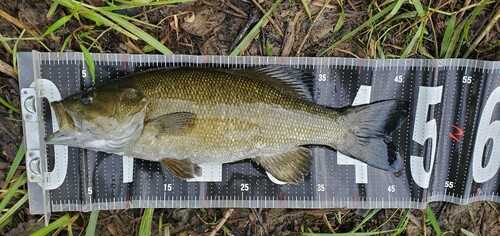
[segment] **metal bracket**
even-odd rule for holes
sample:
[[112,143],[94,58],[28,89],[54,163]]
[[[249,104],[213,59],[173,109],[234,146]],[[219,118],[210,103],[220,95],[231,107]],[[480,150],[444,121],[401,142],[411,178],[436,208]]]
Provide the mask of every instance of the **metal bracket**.
[[38,150],[28,150],[27,153],[26,157],[27,169],[28,178],[30,182],[36,182],[40,183],[42,180],[40,153],[40,151]]
[[36,94],[35,89],[30,87],[31,88],[25,88],[21,89],[21,96],[23,120],[26,122],[37,122],[38,118],[37,119],[36,102]]
[[[25,138],[27,150],[26,155],[28,181],[38,183],[42,183],[41,163],[39,146],[40,148],[39,137],[38,132],[26,132]],[[24,125],[26,130],[37,131],[39,126],[38,121],[38,116],[36,106],[36,93],[35,88],[31,87],[21,89],[22,119],[23,117]]]

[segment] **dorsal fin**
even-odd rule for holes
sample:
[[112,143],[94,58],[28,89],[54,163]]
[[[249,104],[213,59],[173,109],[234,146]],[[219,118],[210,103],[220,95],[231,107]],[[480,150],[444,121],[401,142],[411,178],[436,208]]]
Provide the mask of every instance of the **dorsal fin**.
[[271,80],[271,83],[276,85],[276,86],[286,90],[286,91],[313,102],[312,89],[314,78],[312,75],[300,69],[292,68],[284,66],[272,65],[270,66],[265,66],[249,68],[237,71],[238,73],[242,73],[255,79],[266,79]]

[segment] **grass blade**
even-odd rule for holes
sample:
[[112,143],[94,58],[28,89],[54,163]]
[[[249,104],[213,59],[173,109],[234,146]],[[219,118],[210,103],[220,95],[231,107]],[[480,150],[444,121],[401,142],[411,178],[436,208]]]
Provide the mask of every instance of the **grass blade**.
[[451,38],[453,34],[453,31],[455,27],[456,17],[456,15],[453,15],[450,19],[445,30],[445,31],[441,45],[441,47],[440,58],[444,58],[447,52],[448,48],[450,44]]
[[25,194],[22,198],[15,203],[12,207],[10,207],[8,211],[0,217],[0,230],[4,228],[8,223],[9,222],[9,218],[29,199],[29,195],[27,194]]
[[172,55],[173,53],[171,50],[166,47],[160,42],[150,35],[131,23],[124,19],[120,17],[120,15],[115,13],[107,12],[101,12],[111,19],[117,23],[121,25],[126,29],[131,32],[134,32],[135,35],[140,38],[153,47],[162,53],[166,55]]
[[342,43],[357,34],[362,30],[373,23],[377,20],[384,16],[390,11],[394,8],[396,3],[392,3],[392,4],[385,8],[381,11],[366,21],[361,25],[347,34],[345,35],[339,40],[326,49],[320,52],[317,56],[322,56],[328,53]]
[[47,13],[46,17],[48,18],[46,19],[50,19],[52,17],[56,10],[59,4],[57,2],[53,2],[50,8]]
[[312,19],[311,12],[308,5],[308,1],[306,0],[301,0],[302,3],[309,18],[310,19]]
[[438,236],[443,235],[438,222],[430,206],[427,206],[425,210],[427,217],[427,218],[430,222],[433,228]]
[[21,114],[20,110],[9,103],[2,98],[0,96],[0,104],[4,105],[6,107],[14,112],[18,114]]
[[468,236],[475,236],[475,234],[463,228],[460,229],[460,230],[463,235]]
[[[197,0],[159,0],[157,1],[152,1],[146,4],[128,4],[118,5],[113,5],[102,7],[97,7],[102,10],[113,11],[126,9],[142,7],[147,6],[151,6],[168,5],[178,3],[182,3],[193,2]],[[115,1],[118,2],[124,3],[124,1]]]
[[159,230],[159,234],[157,235],[162,235],[163,227],[163,212],[161,212],[159,219],[158,226]]
[[16,41],[12,50],[13,65],[13,69],[16,74],[16,78],[18,77],[17,58],[18,54],[17,53],[18,44],[20,40],[21,40],[23,36],[26,31],[26,30],[23,29],[23,30]]
[[2,212],[16,192],[20,186],[26,183],[26,172],[23,172],[14,183],[8,190],[7,193],[4,197],[0,203],[0,212]]
[[462,23],[458,25],[454,32],[447,49],[446,48],[446,52],[444,58],[450,58],[455,50],[455,48],[461,36],[462,31],[464,26],[463,21]]
[[[55,22],[50,26],[47,29],[41,36],[42,37],[44,37],[49,34],[53,32],[58,29],[69,21],[73,16],[74,15],[68,15],[66,16],[61,18]],[[56,4],[58,3],[53,3]]]
[[72,37],[74,36],[70,35],[69,36],[65,38],[61,47],[61,49],[59,53],[59,55],[62,53],[72,39]]
[[393,7],[391,11],[387,17],[385,18],[391,18],[396,15],[399,10],[403,4],[403,3],[407,1],[405,0],[398,0],[395,5],[394,8]]
[[367,215],[366,216],[352,231],[351,229],[351,233],[353,233],[360,229],[362,226],[376,214],[381,210],[379,209],[374,209]]
[[144,236],[148,236],[151,235],[151,229],[152,221],[154,210],[153,208],[145,208],[142,217],[138,235]]
[[426,15],[424,14],[426,14],[424,10],[421,2],[419,1],[421,0],[413,0],[411,1],[415,8],[417,12],[419,17],[422,17]]
[[72,218],[70,218],[69,214],[66,214],[55,221],[51,223],[45,227],[33,233],[32,236],[44,236],[49,235],[49,233],[55,230],[66,226],[70,224],[78,218],[78,215],[77,215]]
[[345,17],[344,9],[342,4],[341,4],[340,0],[337,0],[338,3],[341,9],[341,12],[339,18],[334,27],[333,33],[335,33],[339,31],[343,25]]
[[124,29],[119,25],[111,21],[99,14],[95,12],[93,12],[89,11],[85,13],[81,13],[82,16],[88,19],[92,20],[96,22],[100,22],[105,25],[116,30],[117,31],[134,40],[138,40],[139,38],[135,35]]
[[465,22],[465,24],[463,32],[463,38],[467,44],[468,42],[469,44],[469,37],[468,33],[470,28],[470,26],[475,19],[479,12],[483,9],[485,5],[488,1],[484,0],[482,0],[479,5],[475,8],[474,9],[470,16],[469,16]]
[[230,54],[230,56],[238,56],[246,45],[247,45],[255,38],[259,31],[262,25],[269,16],[276,8],[281,2],[283,0],[277,0],[274,4],[266,13],[257,23],[252,29],[237,46],[233,50]]
[[6,177],[4,185],[1,189],[5,189],[6,188],[8,183],[10,182],[18,168],[21,161],[22,161],[25,154],[25,149],[24,142],[21,142],[21,144],[19,147],[13,162]]
[[413,48],[414,48],[415,44],[420,37],[422,35],[425,24],[425,20],[421,22],[419,27],[415,33],[413,37],[402,53],[401,58],[405,58],[409,55]]
[[80,43],[80,47],[84,56],[84,58],[85,60],[91,75],[93,83],[95,84],[95,65],[92,57],[90,53],[86,47],[81,44]]
[[99,214],[99,210],[95,210],[91,213],[90,217],[86,230],[85,236],[90,236],[95,235],[95,232],[97,221]]
[[498,8],[498,9],[494,16],[487,25],[475,39],[469,47],[463,57],[463,58],[467,58],[469,56],[479,43],[486,35],[496,24],[498,21],[500,17],[500,8]]
[[395,236],[399,235],[405,231],[408,223],[409,221],[408,213],[410,212],[410,209],[405,209],[400,221],[396,227],[396,232],[395,232],[390,236]]

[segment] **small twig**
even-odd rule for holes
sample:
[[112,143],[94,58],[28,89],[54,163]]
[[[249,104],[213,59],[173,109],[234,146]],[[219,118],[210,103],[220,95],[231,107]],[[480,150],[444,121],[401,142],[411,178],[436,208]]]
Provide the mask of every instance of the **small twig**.
[[283,47],[281,56],[287,57],[290,53],[292,48],[295,41],[295,31],[296,25],[299,20],[302,16],[302,12],[298,12],[295,16],[292,22],[289,22],[285,35],[283,43]]
[[358,10],[352,2],[351,0],[348,0],[349,5],[354,9],[352,10],[358,11]]
[[422,230],[422,225],[420,221],[411,213],[408,213],[408,217],[410,221],[420,229]]
[[239,13],[242,16],[246,18],[247,16],[248,18],[248,14],[244,11],[239,8],[233,4],[229,2],[222,2],[226,5],[231,8],[235,11]]
[[229,208],[231,209],[227,209],[223,217],[219,222],[215,228],[210,234],[210,236],[215,236],[215,235],[222,227],[227,220],[231,215],[234,210],[234,208]]
[[136,45],[128,38],[126,38],[125,45],[126,45],[137,52],[141,54],[144,54],[144,52]]
[[332,227],[328,219],[326,214],[323,214],[323,218],[324,222],[328,228],[331,233],[335,234],[335,231]]
[[90,48],[92,48],[98,41],[101,37],[112,29],[111,27],[107,29],[100,33],[89,47]]
[[1,9],[0,10],[0,16],[16,26],[22,29],[24,29],[31,35],[36,38],[39,38],[40,36],[40,35],[33,31],[17,19],[13,17],[6,12]]
[[426,220],[425,218],[426,214],[423,210],[422,212],[421,223],[422,224],[423,236],[427,236],[427,230],[426,223],[425,225]]
[[324,6],[326,8],[333,9],[337,9],[338,7],[334,5],[328,4],[325,5],[324,3],[316,1],[315,1],[311,3],[313,6],[322,7]]
[[322,14],[324,11],[327,5],[329,4],[330,0],[326,0],[324,3],[324,4],[320,11],[316,16],[313,22],[309,28],[304,38],[297,51],[297,55],[299,55],[301,51],[301,50],[310,34],[310,31],[311,33],[313,27],[314,27],[317,20]]
[[[463,16],[465,12],[464,11],[460,13],[459,13],[457,17],[457,22],[461,22],[460,21]],[[463,8],[469,6],[470,4],[470,0],[465,0],[463,6],[462,6]]]
[[500,7],[498,7],[497,11],[494,16],[490,21],[488,24],[475,39],[469,47],[465,54],[464,53],[464,58],[467,58],[470,54],[481,41],[490,30],[495,26],[498,21],[500,17]]
[[[276,23],[273,19],[274,18],[270,17],[268,19],[269,21],[273,26],[279,35],[282,37],[284,36],[283,31],[281,29]],[[264,10],[260,4],[255,0],[252,0],[252,1],[259,9],[262,13],[266,14],[266,10]]]
[[259,209],[259,212],[258,212],[254,209],[252,208],[253,213],[254,213],[257,218],[258,221],[262,228],[263,228],[264,232],[265,235],[269,235],[269,234],[266,227],[263,222],[261,215],[261,212],[262,208]]
[[12,66],[8,64],[2,60],[0,58],[0,72],[5,73],[7,75],[8,75],[13,78],[17,79],[17,75],[15,71]]

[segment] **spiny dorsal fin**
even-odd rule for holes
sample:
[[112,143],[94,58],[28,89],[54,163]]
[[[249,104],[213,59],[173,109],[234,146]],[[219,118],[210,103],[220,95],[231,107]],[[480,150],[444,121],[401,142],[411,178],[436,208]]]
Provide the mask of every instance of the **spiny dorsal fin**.
[[201,168],[197,165],[192,163],[190,159],[181,159],[183,160],[165,158],[160,160],[161,165],[171,172],[174,175],[182,179],[190,179],[195,177],[196,176],[201,176],[202,172]]
[[273,83],[278,87],[282,88],[286,88],[292,94],[296,94],[300,97],[313,102],[312,89],[314,77],[308,73],[302,70],[294,68],[283,66],[274,65],[270,66],[266,66],[243,69],[238,72],[242,73],[247,76],[258,79],[271,79],[271,83]]
[[296,183],[303,180],[304,176],[309,172],[312,164],[312,157],[309,149],[303,147],[299,147],[290,151],[272,156],[258,157],[252,158],[256,162],[272,175],[279,180],[288,183]]
[[149,122],[152,125],[157,128],[159,134],[167,133],[172,135],[177,134],[184,134],[190,131],[194,124],[196,117],[195,113],[185,112],[175,112],[177,113],[172,113],[164,115],[157,117]]

